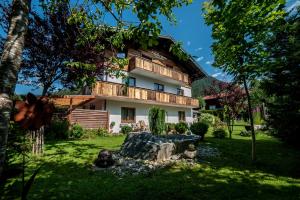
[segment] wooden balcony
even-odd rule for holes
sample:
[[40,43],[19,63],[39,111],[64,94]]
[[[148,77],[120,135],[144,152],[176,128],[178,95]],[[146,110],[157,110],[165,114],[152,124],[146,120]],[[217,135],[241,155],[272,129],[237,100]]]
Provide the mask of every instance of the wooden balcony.
[[176,83],[187,85],[189,85],[189,79],[188,74],[181,72],[165,66],[140,57],[134,57],[130,59],[129,66],[129,71],[132,72],[136,72],[147,76],[147,73],[144,72],[149,72],[150,77],[153,76],[160,76],[161,78],[171,82]]
[[92,91],[92,95],[98,96],[102,96],[108,99],[117,100],[121,100],[121,101],[125,100],[130,101],[134,100],[141,103],[158,104],[172,106],[179,107],[177,106],[190,107],[199,107],[198,100],[190,97],[181,96],[169,93],[164,92],[160,92],[148,89],[141,88],[135,87],[127,87],[122,84],[113,83],[109,82],[97,82],[95,86]]

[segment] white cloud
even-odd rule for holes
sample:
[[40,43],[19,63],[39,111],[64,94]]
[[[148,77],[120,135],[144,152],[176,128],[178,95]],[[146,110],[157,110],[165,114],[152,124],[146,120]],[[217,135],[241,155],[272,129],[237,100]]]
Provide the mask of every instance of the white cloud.
[[212,61],[206,61],[207,66],[208,65],[211,65],[212,63]]
[[187,46],[190,46],[191,45],[191,41],[187,41]]
[[202,56],[200,57],[199,57],[195,60],[198,62],[204,59],[204,57]]
[[196,49],[194,50],[196,51],[200,51],[204,48],[200,47]]
[[217,77],[223,74],[221,73],[223,72],[219,72],[211,75],[213,77]]

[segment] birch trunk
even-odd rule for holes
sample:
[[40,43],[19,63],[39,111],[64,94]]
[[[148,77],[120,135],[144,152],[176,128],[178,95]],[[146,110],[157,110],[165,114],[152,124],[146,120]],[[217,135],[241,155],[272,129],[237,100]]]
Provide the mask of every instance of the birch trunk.
[[4,47],[0,62],[0,177],[2,173],[5,161],[6,149],[9,124],[10,117],[12,109],[12,103],[9,98],[14,92],[18,74],[22,59],[22,52],[24,47],[25,37],[28,25],[28,17],[31,0],[13,0],[12,5],[12,14],[10,19],[10,23],[6,41]]

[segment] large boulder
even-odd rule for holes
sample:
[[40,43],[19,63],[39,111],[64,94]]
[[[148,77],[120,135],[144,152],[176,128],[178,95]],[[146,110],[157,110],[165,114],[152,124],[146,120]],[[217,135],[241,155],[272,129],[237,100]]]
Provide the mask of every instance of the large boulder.
[[147,160],[160,161],[169,160],[173,154],[183,153],[187,149],[190,144],[197,144],[200,139],[200,136],[187,136],[183,135],[165,136],[156,136],[149,133],[144,132],[142,133],[130,133],[126,138],[121,148],[120,154],[123,156],[139,159]]

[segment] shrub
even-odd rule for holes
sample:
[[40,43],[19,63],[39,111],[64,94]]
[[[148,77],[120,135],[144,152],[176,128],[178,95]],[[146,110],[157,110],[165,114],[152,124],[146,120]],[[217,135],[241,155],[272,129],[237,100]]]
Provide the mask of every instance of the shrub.
[[244,130],[240,132],[240,136],[249,137],[251,136],[251,131]]
[[110,129],[114,129],[112,128],[114,127],[116,123],[113,121],[110,123]]
[[204,135],[207,133],[209,126],[207,123],[199,122],[195,123],[193,123],[190,128],[191,132],[194,134],[199,135],[201,136],[201,140],[205,139],[204,138]]
[[97,136],[109,136],[110,134],[108,130],[104,128],[100,128],[98,129],[97,130]]
[[78,124],[74,124],[71,129],[70,133],[70,137],[75,138],[81,138],[83,136],[84,132],[83,128]]
[[175,125],[177,124],[173,123],[166,123],[165,125],[165,129],[166,133],[173,133],[177,130],[175,130]]
[[67,139],[69,136],[69,122],[66,120],[54,120],[56,121],[52,121],[50,125],[45,131],[45,137],[48,139]]
[[217,118],[213,115],[208,113],[201,113],[200,120],[198,121],[208,124],[209,126],[213,126],[215,123],[216,119],[214,118]]
[[213,133],[212,133],[215,138],[225,138],[227,135],[227,133],[225,129],[221,128],[216,128],[218,129],[214,129]]
[[131,131],[132,133],[132,129],[133,130],[131,126],[125,125],[127,126],[122,126],[121,131],[121,133],[126,134],[126,135],[130,133]]
[[183,122],[180,122],[176,124],[175,127],[176,132],[180,134],[184,134],[188,129],[188,127],[187,123]]
[[148,115],[149,125],[150,130],[152,133],[153,134],[157,135],[162,134],[162,133],[165,129],[165,110],[162,109],[157,107],[152,107],[149,111]]
[[95,138],[97,135],[97,131],[99,130],[95,129],[86,129],[85,128],[84,133],[82,137],[83,138],[89,138],[87,139]]
[[217,110],[201,110],[201,113],[206,113],[214,115],[216,117],[217,117],[222,121],[224,121],[225,117],[224,109],[219,109]]

